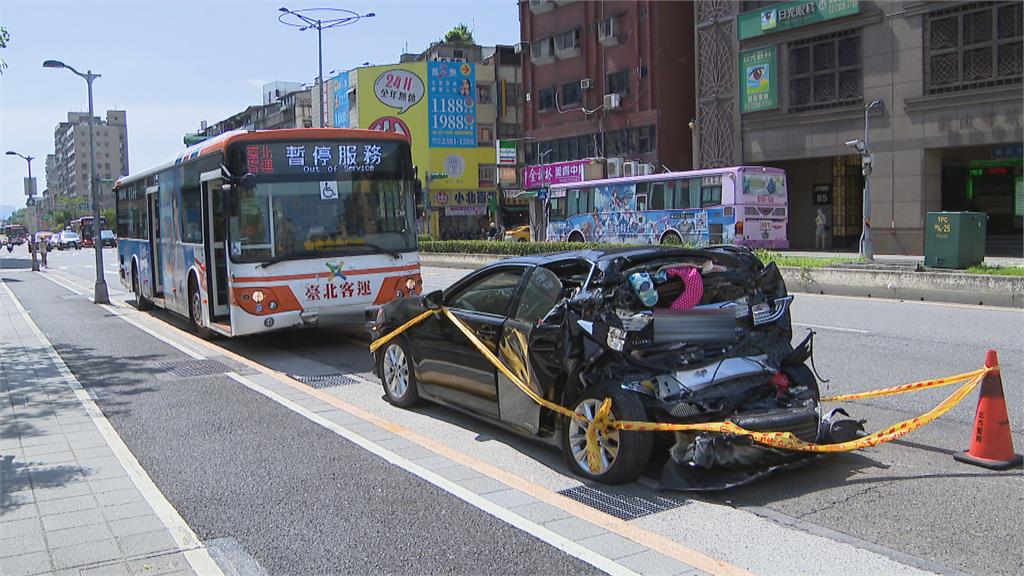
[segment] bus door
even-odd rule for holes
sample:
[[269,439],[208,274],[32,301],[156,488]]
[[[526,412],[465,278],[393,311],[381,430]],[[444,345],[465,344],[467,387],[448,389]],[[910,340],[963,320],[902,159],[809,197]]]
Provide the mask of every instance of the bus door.
[[207,267],[207,284],[211,307],[214,318],[229,316],[227,253],[226,248],[226,225],[223,200],[224,196],[222,188],[223,181],[220,169],[201,174],[205,237],[207,241],[205,243]]
[[146,189],[147,200],[149,204],[150,240],[150,251],[152,258],[150,269],[154,297],[161,297],[163,292],[162,275],[162,266],[163,262],[160,209],[158,186],[151,186]]

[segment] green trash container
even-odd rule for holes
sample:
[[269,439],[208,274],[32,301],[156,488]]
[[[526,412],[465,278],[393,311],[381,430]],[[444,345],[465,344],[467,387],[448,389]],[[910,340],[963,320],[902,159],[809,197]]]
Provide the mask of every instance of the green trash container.
[[963,269],[982,263],[984,258],[987,218],[987,214],[978,212],[929,212],[926,219],[924,248],[925,256],[925,266],[942,268]]

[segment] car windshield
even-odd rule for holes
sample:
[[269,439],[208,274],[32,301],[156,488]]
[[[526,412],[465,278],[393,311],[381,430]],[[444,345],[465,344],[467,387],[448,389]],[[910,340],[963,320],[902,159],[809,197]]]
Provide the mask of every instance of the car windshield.
[[231,258],[237,262],[253,262],[346,254],[360,254],[405,252],[416,249],[416,232],[410,187],[406,181],[368,178],[314,181],[260,182],[252,189],[238,189],[235,194],[235,206],[229,228]]
[[77,234],[73,232],[65,232],[63,237],[67,240],[75,240],[79,238]]

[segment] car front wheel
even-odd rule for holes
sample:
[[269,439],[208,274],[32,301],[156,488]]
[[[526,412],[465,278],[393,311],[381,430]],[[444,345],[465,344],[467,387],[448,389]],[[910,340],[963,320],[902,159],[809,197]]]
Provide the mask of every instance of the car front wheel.
[[405,408],[413,406],[419,402],[419,397],[414,372],[411,365],[411,358],[407,347],[404,342],[397,338],[386,345],[379,361],[379,372],[387,399],[393,405]]
[[600,448],[598,465],[592,471],[589,462],[587,448],[586,433],[605,398],[612,397],[612,417],[617,420],[646,421],[646,412],[640,400],[631,393],[616,387],[585,391],[575,402],[573,409],[576,414],[584,417],[585,421],[563,417],[561,445],[564,459],[574,473],[585,478],[605,484],[619,484],[634,481],[641,475],[648,462],[653,447],[653,435],[649,432],[628,431],[613,429],[596,432]]

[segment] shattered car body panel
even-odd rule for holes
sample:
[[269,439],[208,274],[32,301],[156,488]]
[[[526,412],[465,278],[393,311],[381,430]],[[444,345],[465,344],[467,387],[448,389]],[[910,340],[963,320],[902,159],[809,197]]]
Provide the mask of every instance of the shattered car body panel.
[[[541,396],[589,417],[594,397],[613,396],[617,418],[632,417],[654,422],[689,423],[730,421],[752,431],[787,431],[806,441],[829,441],[819,431],[822,427],[817,382],[804,362],[810,357],[810,338],[793,348],[789,309],[792,299],[776,266],[763,264],[750,250],[730,245],[700,249],[654,247],[590,250],[504,260],[476,271],[435,297],[469,325],[502,362]],[[434,318],[412,329],[404,344],[412,357],[412,370],[422,397],[453,406],[560,445],[574,473],[609,483],[633,480],[642,472],[651,448],[650,433],[617,431],[601,436],[601,470],[589,469],[580,440],[582,431],[572,420],[542,409],[498,371],[478,364],[474,384],[466,383],[467,355],[482,355],[459,341],[466,337],[429,327],[446,320]],[[747,437],[717,433],[678,432],[671,436],[672,444],[662,478],[663,488],[683,490],[726,488],[808,459],[807,455],[754,444]],[[374,338],[381,337],[426,309],[425,299],[408,298],[386,305],[371,328]]]

